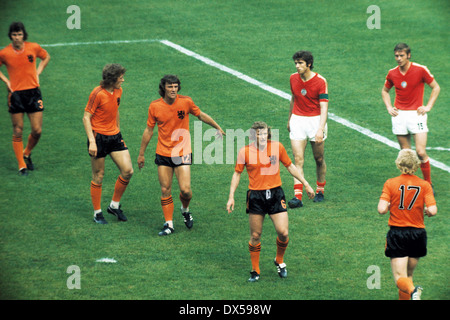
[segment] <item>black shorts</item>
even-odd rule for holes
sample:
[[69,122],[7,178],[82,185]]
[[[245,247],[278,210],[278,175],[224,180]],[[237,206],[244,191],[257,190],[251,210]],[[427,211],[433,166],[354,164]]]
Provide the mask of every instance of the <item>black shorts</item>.
[[[128,149],[124,141],[120,132],[115,135],[104,135],[94,132],[97,148],[97,154],[96,158],[103,158],[112,152],[119,151],[128,150]],[[89,139],[87,142],[88,150],[89,148]]]
[[33,89],[23,90],[11,92],[8,96],[8,104],[9,112],[13,114],[18,113],[28,113],[41,112],[44,110],[41,91],[38,87]]
[[386,242],[385,255],[390,258],[411,257],[415,257],[417,258],[426,256],[427,252],[427,235],[425,229],[421,228],[405,227],[394,227],[392,226],[388,232],[386,238]]
[[159,165],[171,167],[177,167],[183,165],[191,165],[192,163],[192,153],[189,154],[181,157],[170,157],[162,156],[158,154],[156,154],[155,159],[155,164],[159,166]]
[[266,190],[247,190],[247,208],[245,212],[255,214],[263,214],[261,215],[269,214],[269,215],[287,211],[285,196],[283,189],[281,187],[277,187],[272,189]]

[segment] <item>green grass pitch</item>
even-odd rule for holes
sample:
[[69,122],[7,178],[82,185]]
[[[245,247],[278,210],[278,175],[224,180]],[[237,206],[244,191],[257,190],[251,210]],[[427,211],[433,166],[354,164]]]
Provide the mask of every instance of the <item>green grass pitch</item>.
[[[43,135],[32,156],[37,169],[25,178],[19,177],[11,144],[12,128],[6,105],[6,87],[0,82],[0,100],[3,107],[0,119],[0,299],[91,300],[101,299],[190,300],[396,300],[397,294],[388,259],[383,255],[388,216],[379,216],[376,207],[385,180],[398,174],[394,164],[397,150],[329,119],[325,153],[328,169],[325,203],[319,204],[307,200],[303,208],[289,211],[290,243],[285,256],[289,274],[287,279],[279,279],[273,264],[276,234],[268,218],[262,236],[261,279],[257,284],[246,283],[251,267],[247,244],[250,238],[244,200],[248,181],[245,173],[236,194],[236,209],[230,216],[225,210],[234,164],[196,164],[192,166],[193,198],[190,207],[195,220],[194,229],[187,230],[179,213],[178,186],[174,179],[175,234],[162,238],[157,235],[163,223],[157,172],[153,164],[156,135],[146,151],[147,166],[139,172],[136,162],[150,102],[158,97],[157,86],[162,75],[176,73],[182,81],[182,94],[189,95],[203,111],[209,114],[225,129],[248,129],[255,120],[265,121],[280,133],[279,137],[292,157],[286,124],[290,105],[287,100],[164,45],[157,40],[166,39],[284,92],[289,93],[289,77],[295,70],[291,57],[297,50],[311,50],[315,58],[314,69],[329,81],[330,112],[394,141],[388,114],[381,99],[381,91],[387,71],[395,66],[393,48],[397,42],[406,42],[412,47],[412,61],[428,66],[441,87],[441,93],[429,117],[429,156],[448,167],[450,163],[448,131],[449,105],[449,1],[364,1],[218,1],[76,1],[81,13],[81,29],[69,29],[67,8],[74,1],[8,1],[3,5],[0,24],[0,47],[10,44],[7,36],[9,23],[18,20],[24,22],[31,41],[44,45],[67,44],[46,47],[52,58],[40,79],[45,105]],[[100,82],[102,66],[114,62],[127,67],[120,111],[122,132],[132,157],[135,173],[121,202],[129,221],[121,224],[104,212],[109,224],[105,226],[93,223],[89,188],[91,173],[82,116],[90,92]],[[437,195],[438,216],[426,220],[428,236],[428,255],[420,261],[413,280],[424,287],[423,299],[449,300],[449,172],[432,166],[432,177]],[[102,208],[105,212],[119,171],[108,157],[103,188]],[[378,5],[381,11],[381,29],[369,29],[366,24],[371,14],[366,12],[369,5]],[[68,289],[69,266],[79,266],[81,289]],[[310,184],[315,184],[315,169],[310,147],[306,153],[305,175]],[[367,284],[370,265],[380,269],[380,289],[370,289]],[[287,197],[292,197],[293,180],[282,167],[283,187]],[[116,43],[112,41],[155,39],[155,41]],[[117,263],[99,263],[100,258],[114,258]],[[211,141],[204,138],[202,149],[205,153]],[[29,135],[29,122],[25,120],[24,138]],[[209,127],[202,125],[202,136]],[[431,91],[426,88],[425,101]]]

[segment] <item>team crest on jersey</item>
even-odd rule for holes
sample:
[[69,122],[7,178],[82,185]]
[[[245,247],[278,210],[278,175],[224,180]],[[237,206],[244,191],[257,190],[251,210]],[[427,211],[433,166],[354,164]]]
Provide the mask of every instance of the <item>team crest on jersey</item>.
[[181,110],[182,111],[177,111],[178,118],[180,119],[184,119],[185,115],[185,111]]
[[28,55],[27,57],[29,62],[32,63],[33,63],[34,59],[33,55]]
[[408,82],[405,81],[401,82],[401,84],[402,88],[406,88],[407,87],[407,83]]
[[273,155],[272,155],[269,157],[271,165],[275,165],[277,162],[277,156]]
[[304,97],[305,95],[306,97],[307,91],[304,87],[301,91],[301,93]]

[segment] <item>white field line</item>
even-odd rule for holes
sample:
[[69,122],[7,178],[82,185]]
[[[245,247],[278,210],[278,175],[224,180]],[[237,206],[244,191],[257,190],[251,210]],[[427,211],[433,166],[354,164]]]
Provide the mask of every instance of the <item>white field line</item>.
[[[146,39],[139,40],[123,40],[101,41],[83,42],[61,43],[42,45],[44,47],[73,46],[87,45],[110,44],[137,43],[144,43],[159,42],[180,52],[186,55],[194,58],[208,65],[230,74],[249,83],[259,87],[264,90],[276,95],[287,100],[291,100],[291,95],[266,84],[244,74],[196,53],[168,40]],[[385,144],[395,149],[399,150],[399,144],[370,130],[353,123],[330,112],[328,114],[329,119],[333,120],[370,138]],[[430,158],[430,164],[447,172],[450,173],[450,166],[436,160]],[[438,148],[428,148],[426,149],[442,150],[446,151],[450,150],[449,148],[436,147]]]

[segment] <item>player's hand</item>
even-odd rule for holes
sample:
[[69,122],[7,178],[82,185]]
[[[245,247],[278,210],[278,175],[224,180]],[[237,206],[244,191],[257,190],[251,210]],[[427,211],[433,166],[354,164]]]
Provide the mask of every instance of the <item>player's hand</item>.
[[139,170],[143,168],[145,164],[145,157],[140,155],[139,154],[137,161],[139,169]]
[[218,129],[216,131],[216,138],[218,138],[222,139],[226,134],[222,129],[222,128]]
[[90,156],[95,157],[97,156],[97,147],[96,143],[89,143],[89,146],[88,151]]
[[420,106],[417,110],[417,114],[420,115],[424,115],[428,112],[431,111],[429,110],[431,109],[426,106]]
[[227,210],[229,214],[234,210],[234,203],[235,205],[234,199],[230,198],[227,203]]
[[320,130],[316,133],[315,138],[315,143],[322,143],[324,140],[324,134],[323,130],[318,129]]
[[309,199],[313,199],[315,197],[315,193],[313,189],[310,185],[307,185],[306,187],[306,191],[309,198]]
[[399,113],[398,114],[398,109],[394,107],[392,107],[388,109],[388,113],[393,117],[397,116]]

